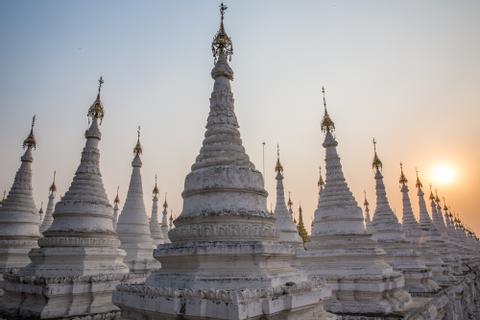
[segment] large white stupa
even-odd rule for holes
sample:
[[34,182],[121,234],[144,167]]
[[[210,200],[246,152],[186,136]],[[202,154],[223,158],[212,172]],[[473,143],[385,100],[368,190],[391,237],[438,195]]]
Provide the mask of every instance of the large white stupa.
[[36,147],[36,140],[33,132],[35,121],[35,116],[32,121],[31,129],[29,134],[23,143],[23,148],[26,149],[21,159],[21,164],[15,176],[13,184],[7,196],[2,202],[0,209],[0,280],[3,273],[12,268],[19,268],[31,263],[27,253],[33,248],[37,246],[37,240],[42,236],[39,232],[40,219],[39,214],[34,202],[32,191],[32,163],[33,161],[32,152]]
[[120,243],[113,227],[113,211],[104,188],[99,166],[100,154],[98,147],[101,137],[99,125],[105,113],[100,99],[100,89],[103,82],[100,78],[99,92],[95,101],[88,111],[88,115],[91,119],[91,125],[85,133],[86,142],[79,165],[69,189],[56,205],[53,215],[54,221],[38,242],[39,248],[32,249],[29,254],[32,262],[18,271],[5,274],[4,290],[5,294],[1,303],[2,307],[1,312],[6,318],[37,319],[88,319],[112,319],[118,314],[118,308],[112,304],[112,292],[118,284],[128,276],[128,267],[123,263],[124,251],[118,248]]
[[215,82],[210,101],[210,109],[202,148],[185,180],[183,210],[175,222],[175,227],[169,231],[171,243],[160,245],[155,251],[155,256],[162,264],[162,269],[154,272],[148,277],[145,285],[126,284],[119,286],[113,300],[122,310],[122,314],[130,319],[173,319],[178,316],[184,319],[253,319],[278,316],[290,319],[325,319],[321,301],[331,293],[320,281],[309,281],[304,273],[290,266],[296,250],[277,241],[273,217],[267,210],[263,177],[250,160],[243,147],[234,110],[234,101],[230,83],[233,79],[233,72],[228,63],[232,53],[232,43],[224,29],[223,18],[226,7],[222,3],[220,28],[212,44],[215,62],[211,75]]
[[153,257],[154,242],[150,233],[150,228],[143,197],[143,190],[141,174],[142,161],[140,157],[143,151],[140,142],[140,129],[139,127],[137,142],[133,150],[134,158],[131,164],[132,168],[130,183],[125,202],[117,223],[116,230],[121,243],[120,248],[124,249],[127,254],[124,261],[129,268],[131,273],[139,275],[141,277],[145,277],[151,270],[160,268],[160,264]]
[[334,291],[334,299],[328,304],[327,309],[332,312],[344,314],[368,314],[383,315],[401,310],[412,300],[407,291],[403,290],[404,278],[401,273],[393,270],[385,261],[385,253],[365,230],[364,217],[344,178],[341,162],[336,148],[338,144],[333,134],[335,126],[327,111],[325,99],[325,92],[323,88],[324,116],[320,127],[325,134],[323,145],[326,150],[326,179],[325,186],[321,192],[318,207],[315,213],[310,241],[306,245],[306,251],[300,255],[306,270],[312,279],[325,278]]

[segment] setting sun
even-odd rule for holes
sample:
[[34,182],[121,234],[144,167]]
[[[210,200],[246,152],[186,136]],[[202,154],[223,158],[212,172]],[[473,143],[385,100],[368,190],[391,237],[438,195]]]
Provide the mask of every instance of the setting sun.
[[444,185],[451,184],[455,181],[457,174],[456,170],[453,166],[444,164],[440,165],[436,165],[432,170],[432,176],[433,182]]

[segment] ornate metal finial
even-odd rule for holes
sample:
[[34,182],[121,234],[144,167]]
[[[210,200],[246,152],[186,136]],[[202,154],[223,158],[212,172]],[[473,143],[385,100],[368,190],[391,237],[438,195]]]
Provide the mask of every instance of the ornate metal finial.
[[283,171],[283,166],[281,165],[280,158],[280,153],[279,144],[277,144],[277,160],[275,168],[275,171],[278,173],[282,173]]
[[376,138],[373,138],[374,156],[374,158],[372,164],[372,169],[377,169],[375,170],[380,171],[383,167],[383,165],[379,158],[377,154],[376,143],[377,143],[375,139]]
[[41,203],[41,207],[38,213],[39,213],[40,217],[43,213],[43,200]]
[[444,211],[447,212],[448,208],[446,204],[446,202],[445,197],[442,197],[444,205],[443,208]]
[[36,148],[36,141],[33,130],[35,125],[36,118],[35,114],[32,118],[31,127],[31,129],[28,136],[27,137],[24,141],[23,144],[23,148]]
[[165,199],[163,204],[163,208],[166,210],[168,208],[167,197],[167,192],[165,192]]
[[114,200],[114,204],[118,205],[120,203],[119,194],[119,186],[117,186],[117,190],[115,199]]
[[324,188],[322,187],[326,184],[325,183],[322,176],[322,168],[323,167],[319,166],[319,178],[318,185],[320,188]]
[[420,190],[423,188],[423,185],[419,177],[419,171],[417,167],[415,168],[416,172],[416,188]]
[[233,54],[233,46],[232,42],[230,38],[225,31],[223,22],[225,13],[228,7],[222,2],[220,6],[221,23],[218,31],[213,40],[212,45],[212,52],[214,59],[215,64],[221,55],[223,55],[231,61],[231,57]]
[[292,210],[293,205],[293,201],[291,199],[291,192],[289,191],[288,193],[289,195],[287,204],[290,210]]
[[156,198],[158,197],[159,191],[157,183],[157,175],[155,175],[155,183],[152,193],[153,193],[153,197]]
[[432,185],[433,184],[429,183],[430,193],[429,199],[434,201],[435,199],[434,194],[433,196]]
[[98,93],[96,98],[94,102],[91,106],[88,111],[87,117],[91,118],[92,120],[95,119],[99,119],[101,124],[103,120],[104,115],[104,111],[102,103],[100,97],[101,89],[104,82],[103,78],[101,75],[98,81],[99,85],[98,86]]
[[400,176],[399,183],[403,185],[407,185],[406,184],[408,181],[404,174],[403,169],[403,165],[401,161],[400,163],[401,174]]
[[366,192],[364,189],[364,206],[367,213],[369,213],[369,203],[367,199]]
[[49,189],[49,190],[51,193],[55,193],[57,190],[55,180],[56,182],[56,171],[55,169],[53,176],[53,181]]
[[171,230],[173,227],[173,210],[171,210],[171,212],[169,220],[169,226]]
[[326,95],[324,86],[322,86],[323,103],[324,109],[324,116],[321,123],[321,130],[326,133],[326,132],[330,132],[335,130],[335,126],[334,123],[330,117],[327,110],[326,99]]
[[437,189],[435,189],[435,202],[436,200],[437,204],[440,204],[440,198],[439,198]]
[[135,155],[139,155],[142,154],[143,150],[140,141],[140,134],[141,128],[142,127],[138,126],[137,131],[137,142],[133,150],[133,151]]

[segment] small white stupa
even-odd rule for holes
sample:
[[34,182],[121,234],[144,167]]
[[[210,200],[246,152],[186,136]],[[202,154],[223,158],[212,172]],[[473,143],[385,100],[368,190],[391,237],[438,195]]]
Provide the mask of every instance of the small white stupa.
[[119,206],[120,202],[119,193],[119,186],[117,186],[117,190],[116,195],[114,199],[113,218],[113,227],[115,231],[117,227],[118,218],[120,210]]
[[169,234],[168,235],[169,230],[168,223],[168,210],[167,195],[165,192],[165,199],[163,204],[162,219],[161,228],[163,235],[164,239],[164,243],[170,243]]
[[[420,258],[420,253],[415,250],[415,246],[409,241],[407,241],[404,233],[398,219],[390,207],[385,188],[382,173],[383,165],[377,154],[375,138],[373,139],[374,149],[374,158],[372,163],[372,167],[375,173],[376,191],[376,206],[372,221],[373,237],[386,252],[386,260],[394,269],[403,273],[405,278],[405,288],[412,294],[419,294],[430,293],[438,291],[439,287],[432,279],[432,273]],[[406,183],[406,179],[403,175],[402,183]]]
[[55,202],[55,197],[57,190],[55,182],[56,175],[56,171],[54,171],[53,180],[53,181],[49,189],[48,201],[47,208],[45,214],[45,216],[41,224],[40,228],[40,232],[42,233],[48,229],[51,225],[54,219],[53,218],[53,214]]
[[210,111],[207,121],[205,136],[201,150],[186,179],[183,194],[183,210],[175,222],[175,227],[169,231],[171,243],[160,245],[155,251],[155,256],[162,264],[162,268],[149,276],[145,285],[126,284],[119,286],[113,300],[122,310],[122,314],[131,319],[173,319],[177,317],[184,319],[229,319],[234,320],[278,317],[294,319],[326,319],[322,304],[324,298],[330,295],[330,290],[320,282],[308,281],[305,274],[290,265],[295,257],[295,248],[277,242],[273,216],[267,210],[263,177],[250,161],[243,146],[234,109],[234,101],[230,83],[233,78],[233,72],[228,63],[232,50],[232,42],[224,30],[223,18],[226,7],[221,3],[221,25],[212,45],[215,61],[211,75],[215,82],[210,101]]
[[320,127],[325,134],[323,145],[326,150],[326,183],[320,194],[320,200],[315,214],[310,242],[306,244],[306,251],[299,256],[303,259],[304,266],[312,279],[324,278],[334,291],[334,299],[326,305],[328,311],[344,314],[374,314],[380,316],[401,310],[410,302],[411,298],[407,291],[403,290],[404,278],[401,273],[393,270],[384,260],[385,253],[365,230],[364,217],[344,178],[342,167],[336,148],[338,144],[333,135],[335,126],[327,111],[325,97],[325,91],[322,87],[323,96],[324,116]]
[[97,98],[87,113],[91,120],[91,125],[85,133],[86,142],[79,165],[69,189],[55,207],[53,223],[38,242],[40,247],[32,249],[29,254],[32,262],[17,272],[5,274],[4,292],[1,311],[6,318],[35,319],[114,319],[118,313],[118,308],[112,304],[112,292],[120,281],[124,281],[128,274],[128,267],[123,263],[124,251],[117,248],[120,244],[112,225],[113,211],[105,191],[99,166],[100,154],[98,147],[101,137],[99,122],[103,119],[104,111],[100,98],[100,91],[103,81],[100,77]]
[[37,247],[37,241],[41,236],[39,229],[40,220],[38,211],[35,205],[32,192],[32,150],[36,148],[36,142],[33,130],[35,122],[35,117],[34,115],[29,134],[23,143],[23,148],[26,149],[21,159],[21,164],[15,176],[13,184],[9,192],[7,197],[3,199],[3,204],[0,208],[0,282],[2,274],[11,268],[20,268],[30,263],[28,253],[32,248]]
[[152,194],[153,192],[152,203],[152,211],[150,221],[150,231],[154,244],[154,248],[156,248],[159,244],[163,244],[164,243],[164,239],[163,232],[159,223],[158,216],[158,197],[159,191],[157,183],[157,177],[155,174],[155,184]]
[[137,141],[133,150],[134,158],[131,164],[132,170],[129,187],[124,205],[121,213],[118,219],[116,231],[121,242],[120,248],[124,249],[127,254],[124,261],[128,266],[131,273],[138,275],[140,279],[144,277],[151,271],[160,268],[160,264],[153,257],[154,242],[150,233],[150,228],[143,198],[143,191],[141,173],[142,162],[140,156],[143,152],[140,140],[140,126],[137,132]]
[[276,203],[274,212],[275,222],[275,227],[277,231],[280,243],[282,243],[294,246],[294,247],[303,249],[303,242],[299,235],[296,224],[293,222],[293,218],[288,209],[286,205],[285,200],[283,181],[283,167],[280,161],[279,147],[277,144],[277,162],[275,167],[277,184],[276,187]]

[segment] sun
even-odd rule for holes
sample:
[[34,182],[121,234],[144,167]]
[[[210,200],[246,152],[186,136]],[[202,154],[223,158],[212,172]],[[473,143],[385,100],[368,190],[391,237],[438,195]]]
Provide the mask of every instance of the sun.
[[432,170],[432,174],[433,182],[437,184],[446,185],[454,183],[457,176],[457,173],[454,167],[450,165],[444,164],[443,164],[435,166]]

